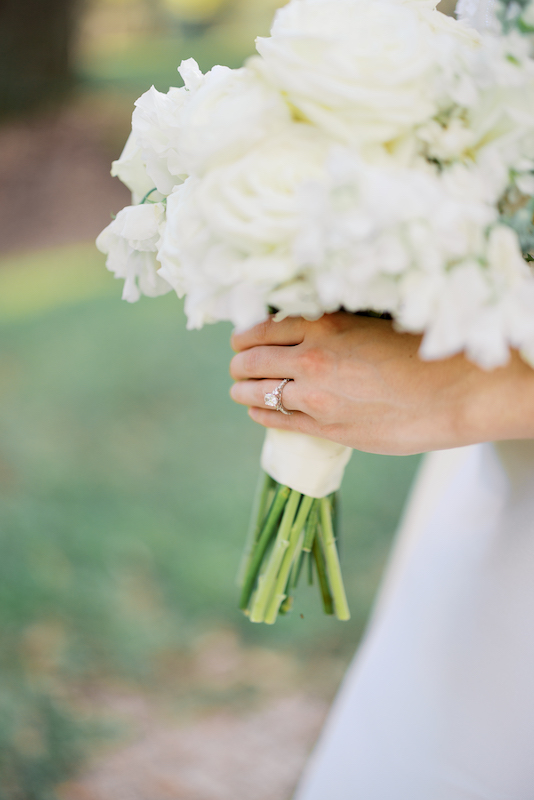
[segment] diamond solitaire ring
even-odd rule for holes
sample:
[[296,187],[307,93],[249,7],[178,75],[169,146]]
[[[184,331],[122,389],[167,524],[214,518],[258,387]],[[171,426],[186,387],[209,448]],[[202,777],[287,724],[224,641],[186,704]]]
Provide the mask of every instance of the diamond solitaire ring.
[[285,387],[292,379],[287,378],[282,381],[276,389],[272,392],[265,393],[264,398],[264,402],[266,406],[287,415],[291,415],[294,413],[284,408],[282,400],[282,394]]

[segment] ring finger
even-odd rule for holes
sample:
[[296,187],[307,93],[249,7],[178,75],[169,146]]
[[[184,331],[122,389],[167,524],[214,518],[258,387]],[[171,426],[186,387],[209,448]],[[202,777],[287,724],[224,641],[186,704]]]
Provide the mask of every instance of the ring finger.
[[[233,385],[230,392],[232,399],[236,402],[249,407],[255,407],[264,409],[268,407],[265,402],[265,395],[274,391],[280,384],[282,380],[274,380],[266,379],[264,380],[251,380],[238,382]],[[282,390],[282,400],[284,408],[291,411],[303,410],[299,404],[298,395],[298,390],[295,381],[289,381]]]

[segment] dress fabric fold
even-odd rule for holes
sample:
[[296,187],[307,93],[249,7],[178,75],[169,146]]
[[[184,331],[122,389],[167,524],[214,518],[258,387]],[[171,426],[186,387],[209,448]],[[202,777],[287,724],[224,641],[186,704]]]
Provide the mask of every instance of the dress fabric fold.
[[481,445],[429,454],[426,458],[412,494],[368,633],[346,678],[294,800],[531,800],[534,796],[534,440]]

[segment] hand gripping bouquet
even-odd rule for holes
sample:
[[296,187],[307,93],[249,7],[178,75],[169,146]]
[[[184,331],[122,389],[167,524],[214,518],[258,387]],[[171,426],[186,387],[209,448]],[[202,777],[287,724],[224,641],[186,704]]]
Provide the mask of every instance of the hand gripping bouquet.
[[[191,58],[178,68],[185,86],[160,93],[153,87],[136,102],[129,141],[112,170],[132,191],[132,205],[123,209],[97,239],[111,272],[125,280],[123,298],[133,303],[143,294],[153,297],[173,290],[184,299],[189,329],[225,319],[244,330],[276,311],[278,320],[291,314],[313,319],[336,310],[390,315],[399,330],[423,334],[420,356],[437,360],[461,351],[486,370],[506,363],[512,346],[534,365],[534,279],[529,266],[534,254],[534,62],[532,51],[534,2],[502,3],[484,35],[436,11],[432,0],[292,0],[276,14],[270,37],[257,39],[258,54],[236,71],[218,65],[204,76]],[[351,450],[341,445],[286,431],[268,430],[262,456],[265,479],[256,502],[256,514],[243,559],[241,605],[252,621],[272,623],[289,609],[301,571],[316,571],[326,613],[350,618],[336,548],[336,497]],[[265,401],[282,410],[281,393]]]

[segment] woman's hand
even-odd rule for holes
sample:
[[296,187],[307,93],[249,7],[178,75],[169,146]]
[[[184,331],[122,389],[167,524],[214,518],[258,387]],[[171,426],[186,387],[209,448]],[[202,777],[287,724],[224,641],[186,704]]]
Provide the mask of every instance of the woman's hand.
[[[482,441],[534,437],[534,371],[514,353],[507,367],[485,372],[459,355],[443,361],[424,362],[417,356],[421,337],[395,332],[391,322],[339,312],[310,323],[300,318],[289,318],[281,322],[270,320],[232,338],[232,345],[237,354],[231,362],[231,375],[236,381],[230,395],[237,402],[250,407],[250,418],[264,426],[292,430],[331,440],[368,452],[403,455],[455,447]],[[273,390],[285,378],[292,379],[283,392],[284,407],[296,413],[289,417],[265,407],[264,394]]]

